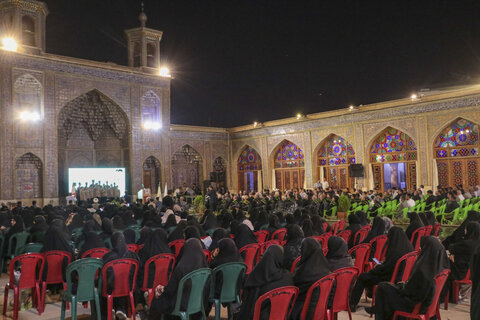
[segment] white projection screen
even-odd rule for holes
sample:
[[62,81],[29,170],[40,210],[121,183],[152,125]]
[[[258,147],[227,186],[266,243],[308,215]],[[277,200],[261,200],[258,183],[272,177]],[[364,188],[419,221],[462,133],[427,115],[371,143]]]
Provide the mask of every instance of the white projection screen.
[[123,196],[125,195],[125,168],[68,168],[68,173],[69,189],[70,191],[74,182],[78,186],[80,182],[82,186],[85,186],[85,183],[91,184],[92,180],[95,180],[96,184],[100,181],[101,184],[105,184],[108,180],[109,185],[116,183],[120,191],[120,195]]

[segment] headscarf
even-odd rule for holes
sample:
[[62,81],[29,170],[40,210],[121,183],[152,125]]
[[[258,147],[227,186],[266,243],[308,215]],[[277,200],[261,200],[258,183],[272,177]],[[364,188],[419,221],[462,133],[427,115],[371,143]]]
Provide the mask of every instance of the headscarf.
[[122,230],[126,229],[126,227],[125,225],[122,217],[118,215],[117,215],[112,218],[112,220],[113,226],[115,230]]
[[221,226],[222,228],[226,229],[230,228],[230,224],[233,219],[233,217],[231,213],[227,212],[222,215]]
[[164,226],[163,227],[164,229],[168,231],[170,228],[175,227],[177,226],[177,222],[174,214],[169,214],[167,218]]
[[264,254],[258,263],[253,269],[250,274],[245,283],[245,288],[254,287],[259,287],[263,286],[268,283],[281,279],[284,271],[283,266],[283,250],[281,246],[273,245],[268,247]]
[[33,224],[30,230],[30,232],[32,235],[36,233],[41,232],[47,231],[48,227],[49,227],[45,219],[42,215],[38,215],[34,217]]
[[64,232],[63,228],[62,228],[57,225],[53,225],[48,229],[44,239],[44,245],[40,252],[46,252],[55,250],[68,252],[68,253],[72,254],[73,252],[72,246],[70,244],[68,235]]
[[302,230],[304,234],[305,237],[318,236],[318,234],[314,233],[312,221],[309,219],[305,219],[302,224]]
[[156,255],[166,253],[172,253],[168,245],[167,234],[165,230],[160,228],[155,230],[146,241],[143,248],[139,252],[139,257],[142,262],[146,262],[150,258]]
[[352,259],[348,253],[348,249],[347,245],[343,239],[339,237],[335,236],[331,236],[328,240],[328,250],[326,258],[327,258],[330,270],[333,271],[343,267],[352,266]]
[[372,227],[367,236],[363,242],[368,243],[373,239],[378,236],[386,234],[385,233],[385,222],[382,218],[378,216],[374,218],[373,222]]
[[153,230],[149,227],[143,227],[140,231],[140,236],[138,241],[137,242],[138,245],[145,244],[145,243],[149,237],[153,234]]
[[416,212],[410,212],[409,211],[408,216],[410,220],[410,223],[405,232],[408,238],[411,239],[413,233],[419,228],[424,227],[424,226],[419,216]]
[[217,228],[213,233],[211,239],[212,237],[212,241],[208,249],[211,251],[216,249],[217,247],[218,249],[219,241],[221,240],[228,237],[228,233],[225,229],[221,228]]
[[102,229],[104,234],[110,237],[113,233],[114,231],[113,227],[113,223],[112,223],[111,219],[107,218],[103,218],[102,221]]
[[132,252],[128,251],[127,244],[125,240],[125,238],[122,232],[118,231],[111,236],[112,247],[111,251],[110,251],[104,255],[103,259],[105,263],[113,260],[126,258],[130,258],[137,257],[135,256],[137,255]]
[[217,226],[217,219],[214,213],[209,212],[208,214],[207,212],[202,226],[205,231],[211,230],[216,228]]
[[371,222],[370,221],[367,217],[366,213],[365,212],[360,210],[359,212],[358,210],[356,214],[360,220],[360,224],[362,227],[367,225]]
[[169,243],[175,240],[185,239],[184,238],[184,230],[187,226],[187,222],[185,220],[181,220],[177,225],[177,226],[168,236],[168,241]]
[[255,235],[251,229],[246,225],[241,223],[236,229],[235,233],[234,231],[235,236],[234,240],[235,240],[236,245],[239,250],[243,247],[248,244],[254,243],[258,243],[257,239]]
[[293,263],[296,258],[300,255],[301,249],[301,245],[304,235],[302,230],[296,223],[291,225],[287,225],[286,243],[284,246],[284,260],[283,264],[286,269],[290,270]]
[[183,253],[175,267],[173,272],[178,274],[180,280],[183,276],[192,271],[200,268],[207,267],[206,259],[202,249],[201,241],[195,238],[191,238],[186,240],[182,250],[183,250]]
[[97,233],[98,232],[91,231],[87,233],[85,241],[81,249],[79,256],[82,256],[83,253],[91,249],[105,247],[104,241],[102,239]]
[[317,215],[313,215],[311,221],[312,219],[313,227],[313,231],[318,235],[322,235],[325,231],[323,226],[323,222],[321,217]]
[[135,240],[136,236],[135,231],[132,229],[128,228],[123,231],[124,236],[127,244],[135,244]]
[[300,260],[297,265],[293,275],[294,283],[302,292],[308,290],[311,285],[318,280],[327,275],[331,272],[328,266],[328,262],[323,253],[322,247],[316,239],[310,238],[305,238],[302,243]]
[[218,247],[219,251],[217,256],[213,260],[210,265],[210,268],[214,268],[226,263],[235,262],[241,262],[243,261],[233,240],[229,238],[222,238],[218,243]]
[[14,215],[13,218],[14,221],[15,219],[15,225],[13,226],[8,230],[6,238],[11,238],[9,237],[16,233],[23,232],[25,229],[23,218],[19,215]]
[[187,224],[190,226],[194,226],[198,231],[201,237],[203,237],[207,235],[204,229],[203,229],[201,224],[192,216],[190,216],[187,220]]
[[68,227],[68,228],[71,233],[74,229],[81,228],[84,226],[83,215],[79,213],[76,214],[75,213]]

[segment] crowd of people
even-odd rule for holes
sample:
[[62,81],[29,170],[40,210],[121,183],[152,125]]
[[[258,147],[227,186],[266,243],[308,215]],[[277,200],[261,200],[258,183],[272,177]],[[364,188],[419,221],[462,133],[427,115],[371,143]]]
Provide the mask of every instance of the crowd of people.
[[[361,211],[349,215],[346,227],[352,234],[348,242],[335,235],[329,236],[325,255],[321,244],[314,237],[332,231],[324,216],[335,205],[342,191],[319,187],[314,190],[296,190],[282,193],[278,191],[245,194],[218,193],[211,188],[206,192],[207,210],[198,217],[191,215],[179,205],[180,197],[173,197],[171,192],[162,199],[127,204],[119,206],[108,203],[78,205],[71,203],[65,207],[48,205],[42,208],[36,206],[24,207],[19,203],[13,210],[4,205],[0,209],[0,225],[5,238],[3,253],[7,250],[9,240],[15,233],[28,231],[33,242],[43,243],[42,252],[57,250],[65,251],[78,259],[89,249],[105,246],[105,240],[110,239],[112,249],[102,258],[105,263],[118,259],[131,258],[139,262],[135,303],[144,305],[140,314],[143,319],[159,319],[173,310],[181,278],[192,271],[206,267],[214,268],[227,262],[242,262],[244,258],[238,251],[243,247],[258,241],[254,231],[267,230],[271,236],[279,228],[286,228],[285,243],[269,246],[242,284],[241,304],[233,307],[235,319],[252,319],[256,300],[263,294],[278,287],[293,285],[299,287],[299,294],[292,311],[291,319],[299,319],[308,290],[313,283],[338,269],[355,265],[348,251],[355,245],[353,236],[364,226],[371,224],[371,229],[363,242],[367,243],[379,235],[387,235],[385,259],[372,269],[360,274],[351,292],[350,307],[354,312],[364,291],[372,297],[373,286],[377,286],[375,306],[364,309],[378,319],[391,319],[395,310],[411,311],[418,302],[425,308],[431,303],[435,289],[434,276],[446,268],[451,270],[442,298],[453,281],[463,279],[470,267],[473,283],[471,310],[473,319],[480,319],[480,293],[477,288],[480,275],[480,212],[471,211],[463,223],[449,236],[441,240],[433,235],[421,238],[421,251],[416,261],[409,282],[394,285],[389,283],[397,260],[405,254],[414,250],[410,239],[417,228],[438,223],[431,211],[409,213],[410,222],[406,230],[392,224],[391,218],[376,216],[370,222],[367,212]],[[157,254],[172,253],[169,243],[181,239],[185,240],[182,250],[178,255],[171,278],[165,287],[157,287],[151,305],[138,288],[148,274],[142,274],[146,261]],[[376,203],[390,199],[399,199],[411,193],[405,190],[390,190],[385,193],[354,191],[345,193],[353,200],[374,207]],[[122,299],[114,299],[114,308],[117,319],[125,319],[127,308]],[[443,197],[453,192],[450,188],[440,190],[434,195],[419,188],[411,196]],[[128,250],[126,245],[134,243],[143,246],[137,254]],[[101,298],[102,317],[106,317],[106,299]],[[262,319],[268,318],[269,308],[267,304],[262,309]],[[208,262],[202,250],[210,250],[212,259]],[[136,239],[134,225],[140,225],[140,237]],[[328,302],[331,306],[336,289],[334,285]],[[71,235],[80,228],[82,234],[74,239]],[[109,289],[116,285],[112,279],[106,284]],[[477,198],[479,188],[469,194]],[[292,264],[300,258],[291,274]],[[316,304],[314,298],[309,313]],[[212,307],[207,302],[206,311]]]
[[109,182],[102,183],[101,181],[96,182],[94,179],[89,186],[87,181],[82,187],[82,183],[73,183],[72,188],[70,195],[74,197],[72,198],[77,201],[93,202],[94,198],[98,201],[102,201],[104,202],[109,199],[119,199],[121,195],[119,188],[115,183],[109,184]]

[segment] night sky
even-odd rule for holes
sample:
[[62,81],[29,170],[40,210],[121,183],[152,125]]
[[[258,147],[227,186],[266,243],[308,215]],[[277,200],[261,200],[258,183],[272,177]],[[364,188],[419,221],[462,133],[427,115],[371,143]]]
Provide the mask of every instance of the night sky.
[[[161,44],[161,62],[169,66],[173,75],[171,105],[172,123],[228,127],[294,116],[298,111],[306,114],[405,97],[423,88],[435,88],[480,82],[480,1],[466,0],[439,1],[419,0],[414,1],[322,0],[301,1],[223,0],[145,0],[145,10],[148,17],[147,26],[164,32]],[[127,65],[127,55],[124,29],[139,26],[140,0],[47,0],[50,11],[47,21],[47,51],[51,53]]]

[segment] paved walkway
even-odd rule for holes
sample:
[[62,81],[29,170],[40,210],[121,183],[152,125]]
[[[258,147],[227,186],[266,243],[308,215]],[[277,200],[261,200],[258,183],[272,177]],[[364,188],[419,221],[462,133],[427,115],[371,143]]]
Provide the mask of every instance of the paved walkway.
[[[19,313],[19,320],[35,319],[42,320],[56,320],[60,319],[61,304],[57,302],[58,303],[50,303],[46,305],[45,312],[39,317],[37,310],[32,308],[32,309],[21,311]],[[449,305],[449,310],[444,310],[442,305],[440,312],[441,314],[442,320],[470,320],[469,312],[470,302],[466,301],[458,305],[452,304]],[[363,302],[364,300],[362,297],[362,302],[353,315],[353,320],[364,320],[371,319],[361,306],[369,304]],[[86,320],[90,319],[90,308],[85,309],[80,304],[77,309],[78,320]],[[0,288],[1,292],[0,297],[0,310],[3,310],[3,294],[5,285],[8,281],[7,275],[3,274],[0,278]],[[347,312],[341,312],[339,315],[338,320],[347,320],[348,316]],[[0,319],[13,319],[13,313],[10,309],[5,317],[0,316]],[[226,317],[226,309],[222,309],[222,319]],[[69,309],[66,313],[67,320],[71,317]],[[209,319],[214,319],[213,309]],[[14,291],[10,291],[9,297],[12,297]]]

